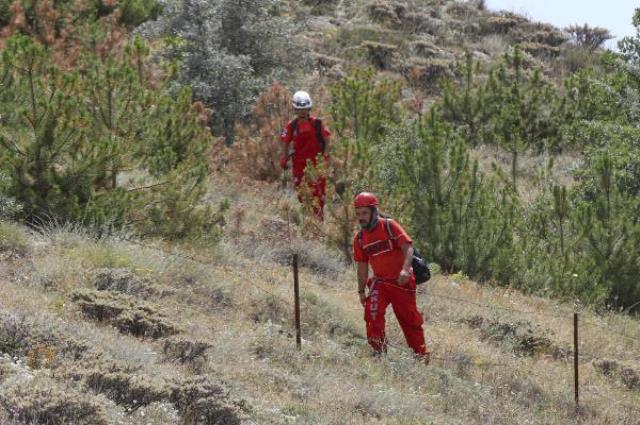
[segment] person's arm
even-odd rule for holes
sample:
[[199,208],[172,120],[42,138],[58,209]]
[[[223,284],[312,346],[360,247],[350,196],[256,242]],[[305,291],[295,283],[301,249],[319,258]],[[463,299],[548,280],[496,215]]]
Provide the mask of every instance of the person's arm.
[[404,259],[402,269],[399,276],[398,283],[401,285],[405,285],[409,280],[411,275],[411,271],[412,263],[413,259],[414,249],[411,243],[405,243],[400,246]]
[[280,137],[281,145],[280,167],[284,170],[288,169],[289,151],[289,145],[292,140],[291,127],[289,122],[283,130]]
[[288,143],[281,141],[282,153],[281,151],[280,164],[281,168],[286,170],[288,165],[289,154]]
[[324,137],[324,151],[325,155],[328,155],[330,143],[330,136],[326,136],[328,137]]
[[358,289],[358,292],[361,304],[364,306],[366,302],[365,287],[368,279],[369,271],[368,262],[357,262]]

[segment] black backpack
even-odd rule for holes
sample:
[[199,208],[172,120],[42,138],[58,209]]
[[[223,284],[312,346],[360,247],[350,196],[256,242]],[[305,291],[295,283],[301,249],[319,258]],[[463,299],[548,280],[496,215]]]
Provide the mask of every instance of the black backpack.
[[[419,252],[415,246],[413,255],[412,266],[416,281],[416,284],[421,284],[428,281],[431,277],[430,270],[426,261]],[[397,239],[394,235],[391,226],[391,219],[381,218],[385,223],[385,227],[392,242]],[[358,234],[358,239],[360,247],[363,248],[363,232],[361,229]]]
[[[317,139],[320,144],[322,153],[325,154],[325,141],[322,134],[322,122],[320,118],[315,118],[313,124],[316,131],[316,135]],[[291,124],[291,129],[292,135],[295,135],[298,125],[298,118],[295,118]]]

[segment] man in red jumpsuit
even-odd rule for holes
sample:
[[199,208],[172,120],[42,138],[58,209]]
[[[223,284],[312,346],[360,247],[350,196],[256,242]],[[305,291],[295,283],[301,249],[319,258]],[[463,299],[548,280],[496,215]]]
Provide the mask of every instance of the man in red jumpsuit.
[[[288,123],[283,130],[281,135],[282,147],[282,154],[280,165],[284,171],[288,168],[289,150],[290,145],[293,144],[292,162],[294,182],[299,194],[298,198],[302,203],[303,199],[300,186],[308,164],[316,165],[319,157],[326,163],[329,159],[328,153],[328,145],[331,134],[327,127],[316,117],[310,115],[312,104],[309,94],[303,91],[299,91],[294,94],[292,101],[293,107],[296,111],[297,117]],[[323,220],[323,211],[325,200],[326,178],[322,176],[307,182],[311,193],[314,212],[319,219]]]
[[[361,303],[364,307],[368,342],[378,354],[386,351],[385,322],[386,306],[391,305],[405,336],[407,343],[425,364],[430,364],[430,352],[425,343],[422,317],[417,308],[416,301],[416,283],[412,268],[413,250],[411,239],[400,225],[394,221],[380,216],[378,210],[378,200],[375,194],[364,192],[356,196],[354,204],[361,230],[354,240],[354,259],[357,263],[358,275],[358,291]],[[375,275],[369,279],[369,264]],[[368,290],[368,297],[365,293],[365,286]]]

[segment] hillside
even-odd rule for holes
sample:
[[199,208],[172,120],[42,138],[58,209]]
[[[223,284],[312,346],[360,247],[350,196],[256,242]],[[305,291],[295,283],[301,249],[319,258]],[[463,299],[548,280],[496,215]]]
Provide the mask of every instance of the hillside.
[[[354,270],[340,262],[340,254],[299,236],[300,227],[291,223],[291,242],[286,241],[287,222],[281,217],[284,206],[293,202],[291,193],[249,183],[239,186],[220,176],[225,188],[214,196],[229,196],[235,205],[223,244],[211,251],[151,241],[137,242],[115,237],[97,241],[75,228],[50,229],[38,235],[14,224],[1,224],[2,286],[1,368],[3,423],[13,424],[6,415],[17,414],[27,423],[81,423],[164,424],[181,423],[334,424],[338,423],[423,424],[569,424],[635,424],[639,413],[640,323],[628,316],[609,313],[602,315],[580,308],[580,409],[576,415],[573,404],[572,333],[573,306],[522,295],[515,291],[481,286],[460,275],[438,275],[418,291],[418,303],[426,318],[426,335],[436,357],[429,368],[415,361],[404,346],[402,335],[391,312],[388,323],[392,350],[382,359],[371,358],[363,333],[362,311],[356,298]],[[303,259],[301,279],[303,348],[297,352],[293,336],[292,277],[288,263],[290,250],[299,251]]]
[[[640,413],[640,218],[640,76],[640,29],[619,55],[600,49],[609,33],[589,27],[566,31],[510,13],[487,10],[482,0],[187,0],[171,2],[148,0],[61,1],[0,0],[0,425],[203,424],[637,424]],[[387,315],[388,354],[375,358],[367,344],[354,267],[347,259],[356,227],[352,206],[353,195],[364,188],[380,194],[383,211],[403,223],[431,264],[434,278],[418,289],[417,299],[434,359],[429,367],[415,360],[389,307]],[[291,94],[302,87],[312,94],[315,110],[332,129],[331,161],[328,172],[326,222],[319,224],[293,192],[290,173],[279,169],[281,128],[292,117]],[[301,258],[302,350],[295,348],[292,254]],[[574,402],[574,312],[579,314],[579,407]]]

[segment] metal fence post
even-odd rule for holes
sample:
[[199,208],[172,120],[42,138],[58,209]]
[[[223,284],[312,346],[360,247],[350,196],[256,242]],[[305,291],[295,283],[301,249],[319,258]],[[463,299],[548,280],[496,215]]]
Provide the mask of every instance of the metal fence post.
[[294,285],[294,298],[296,337],[296,343],[299,350],[301,349],[301,338],[300,315],[299,288],[298,265],[298,254],[293,254],[293,263]]
[[578,322],[578,314],[576,311],[574,314],[574,381],[575,401],[575,405],[577,410],[579,407],[579,369],[578,365],[579,355]]

